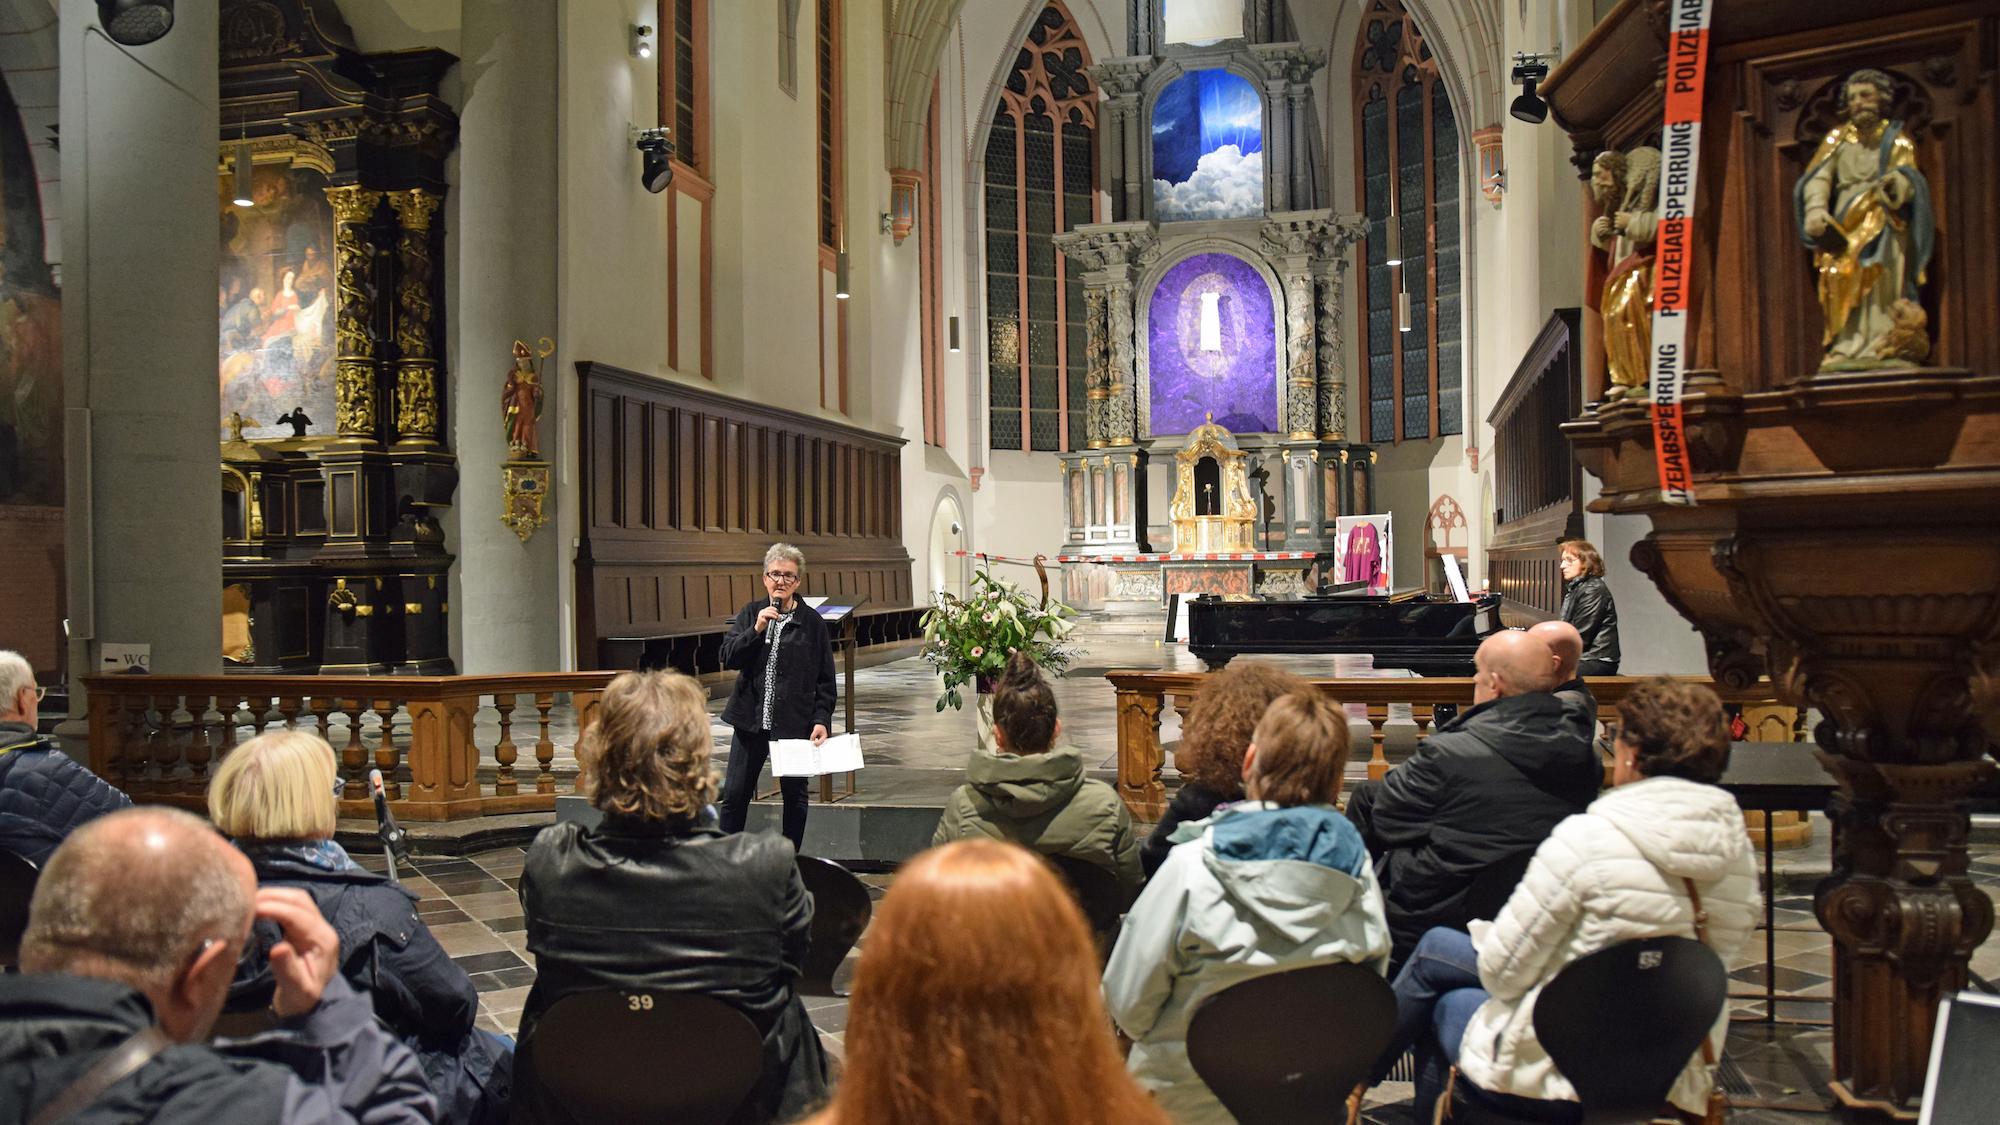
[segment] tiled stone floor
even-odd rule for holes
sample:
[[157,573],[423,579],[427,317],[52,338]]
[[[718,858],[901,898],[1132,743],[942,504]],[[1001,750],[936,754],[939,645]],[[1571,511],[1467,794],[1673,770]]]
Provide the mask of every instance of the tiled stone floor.
[[[421,896],[420,911],[447,951],[471,973],[481,995],[480,1025],[512,1034],[534,975],[517,893],[524,849],[508,846],[459,858],[418,858],[403,882]],[[935,711],[935,683],[925,665],[911,658],[858,672],[856,718],[871,764],[953,772],[961,769],[975,732],[972,712]],[[1752,1125],[1810,1120],[1825,1103],[1832,1039],[1825,1027],[1765,1024],[1744,1018],[1762,1016],[1761,1000],[1740,999],[1724,1072],[1737,1103],[1777,1103],[1806,1111],[1740,1107],[1732,1120]],[[1057,682],[1056,689],[1068,737],[1107,768],[1114,758],[1113,693],[1100,674],[1110,667],[1197,667],[1184,651],[1159,646],[1148,632],[1097,627],[1085,638],[1088,650],[1072,676]],[[1830,996],[1830,944],[1811,915],[1810,888],[1827,871],[1827,824],[1815,816],[1814,841],[1808,848],[1778,853],[1777,922],[1778,987],[1818,997]],[[844,1000],[814,999],[806,1004],[831,1053],[840,1054],[847,1010]],[[1391,1083],[1372,1093],[1368,1119],[1380,1125],[1408,1122],[1408,1087]],[[1730,965],[1737,989],[1752,993],[1763,986],[1763,937],[1759,933]],[[2000,844],[1974,844],[1973,874],[1990,891],[2000,887]],[[2000,978],[2000,936],[1975,953],[1973,971],[1986,979]],[[1295,662],[1302,673],[1357,674],[1355,665],[1328,658]],[[1784,1019],[1826,1019],[1827,1004],[1780,1004]],[[1161,736],[1169,746],[1178,738],[1178,720],[1168,713]],[[864,875],[878,898],[894,876]],[[727,754],[728,728],[715,725],[719,753]],[[1391,727],[1392,746],[1414,734]],[[379,870],[379,855],[356,857]],[[568,759],[568,741],[562,741],[557,760]]]

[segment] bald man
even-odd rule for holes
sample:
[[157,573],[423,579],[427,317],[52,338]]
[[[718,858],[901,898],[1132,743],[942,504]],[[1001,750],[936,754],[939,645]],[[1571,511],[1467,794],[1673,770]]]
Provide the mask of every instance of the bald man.
[[[144,1121],[162,1124],[401,1122],[432,1121],[435,1105],[414,1054],[375,1024],[370,1000],[339,977],[339,940],[306,894],[293,888],[258,888],[250,862],[203,821],[181,811],[151,807],[108,814],[78,829],[55,851],[37,884],[21,949],[21,974],[0,977],[0,1121],[26,1121],[43,1112],[77,1124]],[[254,917],[272,921],[284,938],[270,953],[277,984],[271,1007],[279,1030],[238,1044],[204,1044],[225,997]]]
[[1509,629],[1486,638],[1475,655],[1474,707],[1436,730],[1407,761],[1391,770],[1381,782],[1356,785],[1346,809],[1374,856],[1394,943],[1391,962],[1398,967],[1428,928],[1440,925],[1463,929],[1469,921],[1465,899],[1474,878],[1490,866],[1535,849],[1558,821],[1582,810],[1596,795],[1603,775],[1587,732],[1577,725],[1565,705],[1550,692],[1557,685],[1554,655],[1539,637]]
[[1533,625],[1527,633],[1543,642],[1551,651],[1557,684],[1552,693],[1563,702],[1573,721],[1580,724],[1587,737],[1595,738],[1599,705],[1578,670],[1584,646],[1582,635],[1574,625],[1560,620],[1550,620]]

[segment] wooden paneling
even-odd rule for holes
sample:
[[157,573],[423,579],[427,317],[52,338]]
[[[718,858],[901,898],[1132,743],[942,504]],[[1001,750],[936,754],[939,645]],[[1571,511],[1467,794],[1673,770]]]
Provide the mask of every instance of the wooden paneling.
[[585,417],[579,463],[585,467],[581,508],[586,514],[577,556],[579,666],[594,667],[605,637],[650,635],[711,626],[763,591],[757,579],[764,551],[776,539],[791,542],[807,554],[805,593],[866,594],[876,607],[911,605],[910,560],[902,545],[900,478],[903,440],[590,362],[577,364]]
[[1496,531],[1487,553],[1488,587],[1520,602],[1554,614],[1562,600],[1556,541],[1582,534],[1581,473],[1572,449],[1557,427],[1581,409],[1579,309],[1557,309],[1527,351],[1487,420],[1494,426]]

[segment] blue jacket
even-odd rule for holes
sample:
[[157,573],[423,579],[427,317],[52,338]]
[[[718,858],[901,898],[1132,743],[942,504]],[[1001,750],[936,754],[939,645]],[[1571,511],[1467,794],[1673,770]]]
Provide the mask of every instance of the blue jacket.
[[40,868],[71,831],[93,818],[131,806],[130,798],[57,749],[53,739],[39,736],[23,722],[0,722],[0,848],[17,853]]

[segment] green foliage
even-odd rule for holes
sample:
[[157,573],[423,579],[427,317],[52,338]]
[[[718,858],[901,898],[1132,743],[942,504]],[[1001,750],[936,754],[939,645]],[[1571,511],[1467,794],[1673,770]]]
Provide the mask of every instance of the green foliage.
[[1024,651],[1049,675],[1061,675],[1077,653],[1062,643],[1074,628],[1073,610],[1056,600],[1040,606],[1016,585],[982,570],[975,572],[966,598],[941,592],[922,619],[925,637],[921,657],[938,670],[944,684],[935,709],[962,708],[961,686],[982,676],[998,676],[1015,650]]

